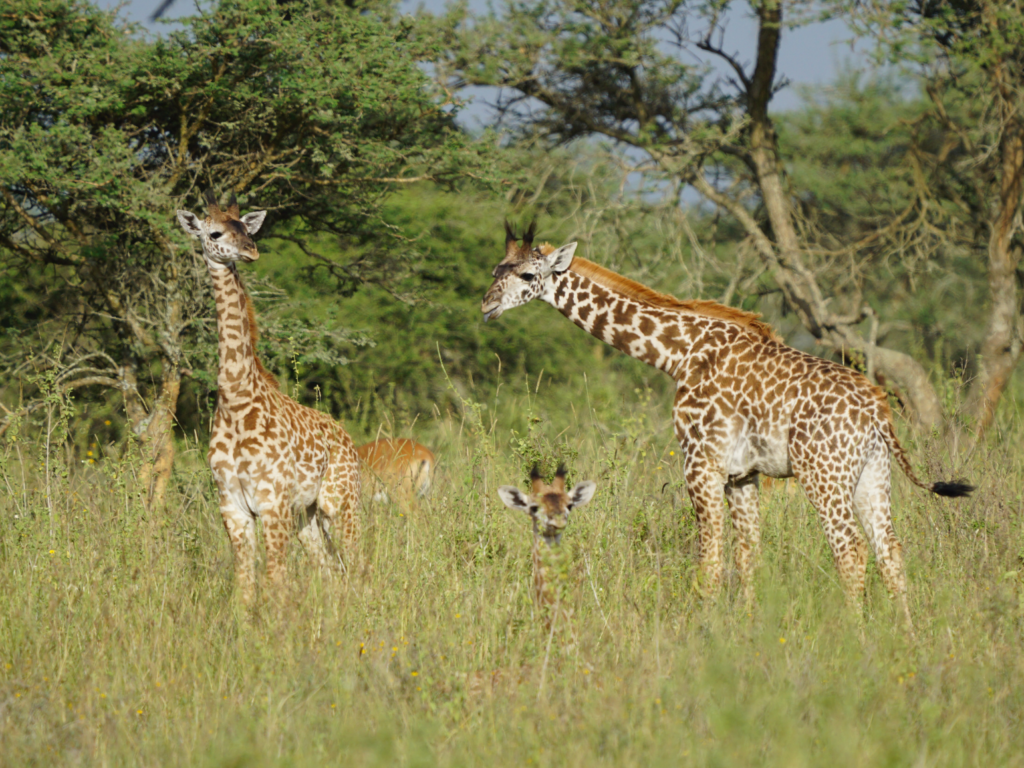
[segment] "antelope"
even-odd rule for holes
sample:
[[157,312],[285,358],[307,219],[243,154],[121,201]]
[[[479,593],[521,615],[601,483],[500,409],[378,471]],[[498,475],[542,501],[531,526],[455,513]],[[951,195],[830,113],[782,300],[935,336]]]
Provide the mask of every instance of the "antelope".
[[404,438],[382,438],[357,447],[356,452],[361,462],[364,488],[370,492],[364,494],[375,501],[388,501],[390,493],[403,501],[411,501],[417,497],[426,496],[429,492],[436,460],[434,454],[426,447],[410,439]]

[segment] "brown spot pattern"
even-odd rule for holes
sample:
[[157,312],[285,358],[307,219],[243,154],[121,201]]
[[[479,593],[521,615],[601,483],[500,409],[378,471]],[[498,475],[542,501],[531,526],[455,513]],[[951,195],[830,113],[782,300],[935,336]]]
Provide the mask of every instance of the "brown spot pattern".
[[[726,505],[737,536],[736,566],[748,598],[752,599],[752,579],[760,538],[757,496],[758,476],[798,478],[819,515],[849,602],[858,606],[862,598],[868,545],[874,552],[883,581],[910,622],[900,547],[891,518],[891,454],[916,485],[934,490],[916,477],[895,435],[886,395],[858,372],[788,347],[755,315],[708,301],[682,300],[657,292],[576,256],[565,272],[553,273],[542,248],[519,252],[506,278],[493,282],[484,302],[509,308],[540,297],[593,336],[667,373],[678,382],[673,412],[676,435],[685,454],[684,473],[698,522],[700,583],[709,593],[718,590],[723,574],[722,551]],[[548,275],[524,295],[511,296],[511,282],[524,272]]]
[[[218,490],[220,511],[234,554],[237,587],[245,603],[255,599],[256,518],[262,522],[266,551],[267,578],[274,585],[283,585],[286,579],[285,552],[297,518],[301,521],[299,540],[316,563],[331,572],[341,567],[352,569],[359,532],[358,516],[359,486],[358,460],[352,440],[342,426],[328,415],[301,405],[284,395],[254,353],[258,334],[252,304],[245,292],[230,249],[248,248],[253,261],[255,247],[241,223],[232,226],[229,213],[217,212],[218,217],[228,217],[226,233],[216,241],[204,237],[203,247],[215,293],[218,331],[218,397],[208,459]],[[339,542],[341,565],[333,542]]]

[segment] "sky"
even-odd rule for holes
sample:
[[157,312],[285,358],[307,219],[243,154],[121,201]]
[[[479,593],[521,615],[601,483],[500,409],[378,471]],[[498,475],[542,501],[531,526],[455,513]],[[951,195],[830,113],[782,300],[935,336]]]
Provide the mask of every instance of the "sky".
[[[772,111],[786,111],[801,105],[800,86],[822,86],[833,82],[842,68],[850,63],[861,64],[865,61],[864,44],[852,48],[849,42],[854,35],[840,19],[784,31],[780,49],[778,73],[790,80],[790,85],[777,94],[771,104]],[[723,48],[730,53],[737,53],[740,61],[749,65],[753,62],[757,32],[756,21],[745,12],[734,12],[728,22]],[[460,119],[467,127],[475,128],[489,122],[492,112],[487,103],[494,100],[494,89],[473,89],[470,105],[462,111]],[[171,27],[162,23],[150,23],[149,18],[162,0],[127,0],[123,9],[128,18],[145,24],[150,31],[157,34],[166,33]],[[403,0],[399,6],[401,11],[411,13],[421,6],[431,12],[441,12],[447,0]],[[175,0],[166,15],[171,18],[193,14],[195,10],[195,0]],[[487,0],[470,0],[470,10],[480,13],[487,11]],[[118,5],[118,0],[97,0],[100,6],[110,7]],[[711,63],[726,73],[728,68],[715,57],[711,57]],[[737,9],[749,10],[745,3],[736,3]]]

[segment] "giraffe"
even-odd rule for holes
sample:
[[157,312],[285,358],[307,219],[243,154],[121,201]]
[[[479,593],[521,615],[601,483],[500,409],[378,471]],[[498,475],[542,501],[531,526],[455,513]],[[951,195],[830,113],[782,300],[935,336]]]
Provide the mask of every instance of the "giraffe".
[[408,438],[381,438],[355,448],[363,468],[364,497],[369,496],[374,501],[388,501],[390,492],[400,503],[409,504],[417,497],[425,496],[430,490],[433,469],[436,464],[435,456],[428,448]]
[[[576,638],[572,625],[571,609],[566,603],[560,583],[566,565],[560,543],[571,510],[589,502],[597,489],[593,481],[581,481],[569,491],[565,490],[565,467],[560,465],[551,484],[546,484],[536,464],[531,471],[531,494],[523,494],[516,486],[500,486],[498,493],[504,504],[511,509],[526,512],[532,520],[533,535],[531,595],[540,624],[548,638],[549,650],[556,618],[560,619],[557,625],[566,629],[571,639],[570,646],[575,646]],[[513,695],[517,687],[533,676],[535,667],[529,663],[475,670],[465,674],[464,685],[467,699],[471,701],[486,697]],[[543,687],[548,657],[546,653],[540,672],[540,686]],[[588,683],[596,682],[591,675],[592,669],[587,665],[582,669]]]
[[974,488],[964,483],[925,483],[917,478],[896,436],[886,395],[859,372],[786,346],[757,315],[704,300],[682,300],[656,291],[574,255],[578,243],[533,246],[534,226],[527,228],[522,245],[506,221],[506,255],[493,271],[494,281],[481,302],[485,321],[539,297],[587,332],[631,356],[665,372],[675,380],[674,431],[684,453],[684,474],[699,528],[698,587],[710,597],[721,585],[726,503],[738,540],[734,558],[747,601],[753,599],[752,575],[759,547],[758,476],[795,477],[806,491],[825,533],[849,603],[859,611],[865,584],[868,542],[873,550],[884,583],[912,628],[900,547],[891,516],[891,454],[913,483],[940,496],[967,496]]
[[200,240],[215,294],[218,335],[218,395],[208,458],[218,490],[220,512],[233,549],[236,579],[244,603],[252,603],[255,590],[255,518],[261,519],[267,553],[267,579],[280,586],[286,575],[285,553],[294,514],[300,511],[305,520],[298,537],[315,562],[323,568],[337,568],[337,558],[332,553],[331,528],[340,523],[344,567],[350,570],[359,531],[357,514],[359,491],[358,461],[353,442],[342,426],[328,415],[299,404],[281,392],[275,379],[262,365],[254,350],[258,335],[253,306],[245,291],[236,264],[253,262],[260,256],[252,237],[259,229],[267,213],[259,210],[241,216],[233,194],[228,208],[222,209],[212,191],[207,191],[208,216],[204,219],[186,210],[177,210],[177,218],[187,234]]
[[568,521],[570,511],[590,502],[596,490],[596,484],[589,480],[580,482],[567,492],[565,488],[565,466],[560,465],[551,484],[546,483],[535,465],[531,472],[532,494],[524,495],[516,486],[500,486],[498,493],[503,503],[511,509],[526,512],[533,522],[532,571],[532,597],[546,632],[550,633],[556,613],[561,616],[569,627],[570,614],[559,592],[558,575],[562,569],[560,541]]

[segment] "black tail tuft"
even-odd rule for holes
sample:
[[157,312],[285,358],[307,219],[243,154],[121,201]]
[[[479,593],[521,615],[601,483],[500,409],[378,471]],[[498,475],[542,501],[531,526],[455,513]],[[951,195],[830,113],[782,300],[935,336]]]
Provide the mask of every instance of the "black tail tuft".
[[931,487],[931,491],[941,496],[950,497],[965,497],[975,490],[975,486],[959,482],[948,483],[944,482],[936,482]]

